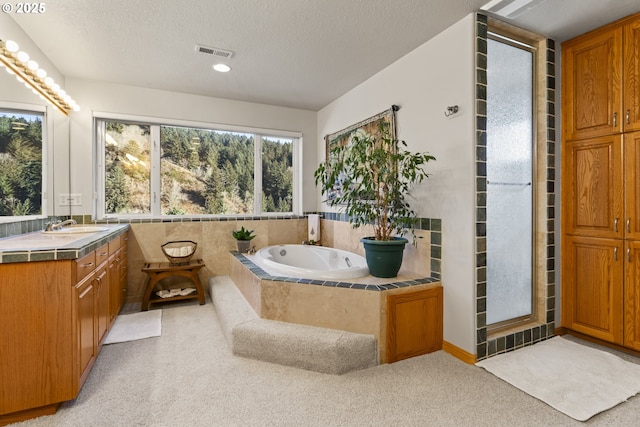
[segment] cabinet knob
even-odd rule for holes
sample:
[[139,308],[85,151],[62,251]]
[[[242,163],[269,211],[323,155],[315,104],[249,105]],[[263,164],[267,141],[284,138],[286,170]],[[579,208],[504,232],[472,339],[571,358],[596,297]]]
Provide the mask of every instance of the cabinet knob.
[[631,253],[630,248],[627,248],[627,261],[630,262],[631,262]]
[[627,108],[625,117],[626,123],[626,124],[630,124],[630,109],[628,109]]
[[614,232],[618,232],[618,228],[619,218],[615,218],[614,221]]
[[617,261],[618,259],[618,247],[615,247],[614,250],[614,260]]
[[617,127],[617,112],[614,112],[613,117],[613,126],[614,128]]

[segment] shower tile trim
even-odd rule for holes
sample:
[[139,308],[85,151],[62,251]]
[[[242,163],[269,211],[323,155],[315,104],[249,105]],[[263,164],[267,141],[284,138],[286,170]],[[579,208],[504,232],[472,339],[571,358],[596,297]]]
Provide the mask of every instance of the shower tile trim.
[[[555,211],[555,52],[555,41],[546,39],[546,98],[544,108],[547,117],[546,140],[546,165],[547,169],[546,180],[547,195],[546,200],[547,223],[546,236],[546,277],[537,280],[545,280],[545,304],[544,323],[533,326],[525,326],[520,330],[489,338],[486,321],[486,298],[487,292],[486,267],[486,168],[487,122],[486,118],[487,44],[488,19],[486,15],[476,14],[476,170],[476,295],[476,357],[478,361],[550,338],[554,335],[555,325],[555,238],[554,233]],[[539,138],[545,138],[543,134],[539,131]]]

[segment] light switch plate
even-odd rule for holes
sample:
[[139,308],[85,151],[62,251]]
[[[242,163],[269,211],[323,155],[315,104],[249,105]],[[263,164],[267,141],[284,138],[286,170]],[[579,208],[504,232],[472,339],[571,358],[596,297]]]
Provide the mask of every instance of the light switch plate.
[[59,197],[59,205],[64,206],[81,206],[82,204],[82,194],[60,194]]

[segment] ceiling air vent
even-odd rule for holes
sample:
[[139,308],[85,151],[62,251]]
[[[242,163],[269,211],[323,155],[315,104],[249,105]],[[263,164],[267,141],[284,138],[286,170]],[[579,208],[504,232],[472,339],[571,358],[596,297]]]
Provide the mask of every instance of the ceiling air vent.
[[231,58],[234,52],[218,48],[201,45],[196,45],[195,48],[196,52],[202,53],[219,57],[224,58]]

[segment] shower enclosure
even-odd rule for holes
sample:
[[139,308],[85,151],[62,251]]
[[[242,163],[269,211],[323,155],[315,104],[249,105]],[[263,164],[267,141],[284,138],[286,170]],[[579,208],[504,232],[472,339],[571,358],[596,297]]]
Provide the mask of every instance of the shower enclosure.
[[533,200],[535,183],[534,176],[534,69],[534,53],[531,47],[497,35],[490,34],[487,49],[488,54],[487,67],[487,197],[486,242],[487,270],[487,326],[494,328],[530,319],[533,315],[534,283]]

